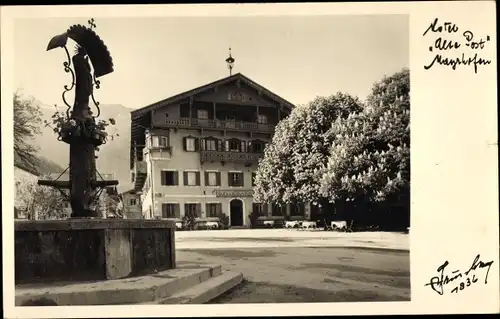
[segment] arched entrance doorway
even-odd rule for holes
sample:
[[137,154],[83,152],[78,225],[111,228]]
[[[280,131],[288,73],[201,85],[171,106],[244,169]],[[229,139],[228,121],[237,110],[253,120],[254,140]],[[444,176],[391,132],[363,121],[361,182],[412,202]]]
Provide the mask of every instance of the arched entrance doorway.
[[230,224],[232,227],[236,226],[243,226],[243,202],[239,199],[234,199],[230,201]]

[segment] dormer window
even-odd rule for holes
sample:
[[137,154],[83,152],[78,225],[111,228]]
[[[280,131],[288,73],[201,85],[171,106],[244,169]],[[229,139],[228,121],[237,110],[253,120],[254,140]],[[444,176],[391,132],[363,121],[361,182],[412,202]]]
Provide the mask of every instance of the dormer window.
[[268,122],[267,116],[263,114],[259,114],[258,117],[258,124],[267,124]]

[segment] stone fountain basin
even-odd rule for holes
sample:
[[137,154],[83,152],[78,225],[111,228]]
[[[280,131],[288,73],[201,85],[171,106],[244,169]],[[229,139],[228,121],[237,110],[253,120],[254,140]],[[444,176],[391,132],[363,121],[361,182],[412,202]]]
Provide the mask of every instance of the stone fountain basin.
[[159,220],[124,219],[81,219],[30,221],[15,221],[15,284],[38,282],[43,282],[93,280],[111,280],[150,274],[175,268],[175,223],[171,221]]

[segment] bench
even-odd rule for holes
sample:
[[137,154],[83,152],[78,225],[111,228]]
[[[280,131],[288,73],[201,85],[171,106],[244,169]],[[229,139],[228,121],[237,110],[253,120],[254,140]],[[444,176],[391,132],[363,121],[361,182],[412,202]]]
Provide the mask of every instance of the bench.
[[298,220],[296,221],[285,221],[285,228],[300,228],[302,224],[302,221],[298,221]]
[[314,221],[303,221],[301,224],[300,228],[305,229],[316,229],[317,227],[317,223]]
[[345,221],[331,221],[329,229],[332,230],[346,230],[347,228],[347,222]]

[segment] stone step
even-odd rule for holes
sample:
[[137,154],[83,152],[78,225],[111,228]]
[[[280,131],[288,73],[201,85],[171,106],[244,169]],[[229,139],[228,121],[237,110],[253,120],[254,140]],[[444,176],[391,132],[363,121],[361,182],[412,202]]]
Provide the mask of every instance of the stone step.
[[201,304],[206,303],[212,300],[233,288],[242,282],[243,278],[242,273],[230,271],[224,271],[223,273],[217,276],[213,277],[186,290],[181,291],[167,298],[156,301],[155,304]]
[[54,284],[48,283],[40,285],[16,285],[16,295],[15,302],[16,306],[21,306],[26,302],[41,299],[51,300],[58,305],[111,305],[126,304],[153,303],[157,300],[162,300],[181,292],[185,291],[221,274],[221,265],[192,265],[186,264],[173,269],[151,275],[115,280],[110,280],[88,283],[78,283]]

